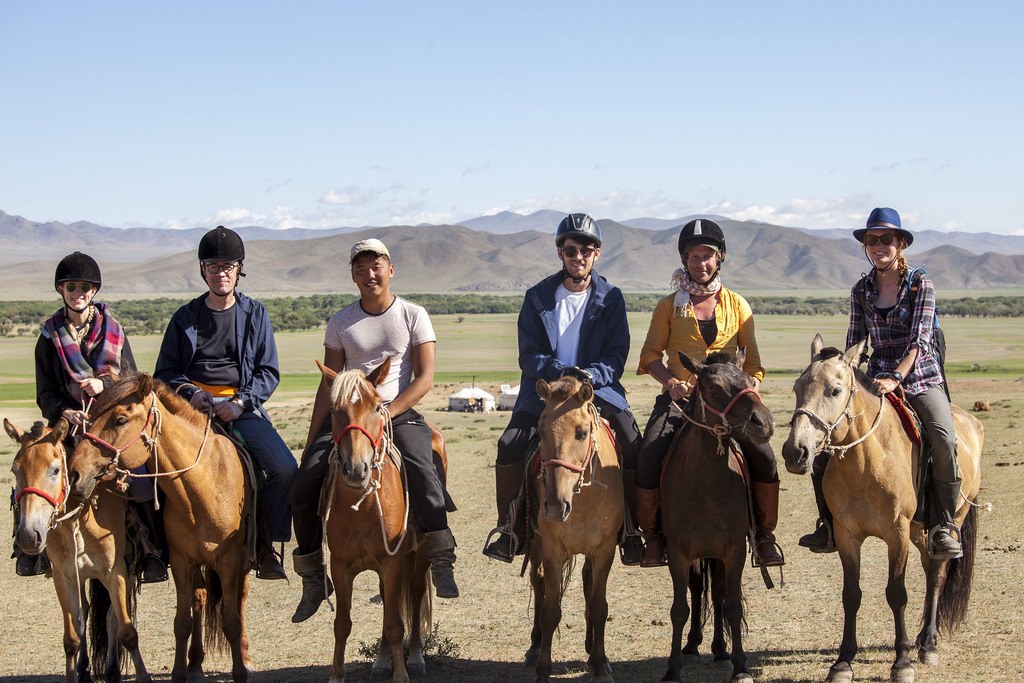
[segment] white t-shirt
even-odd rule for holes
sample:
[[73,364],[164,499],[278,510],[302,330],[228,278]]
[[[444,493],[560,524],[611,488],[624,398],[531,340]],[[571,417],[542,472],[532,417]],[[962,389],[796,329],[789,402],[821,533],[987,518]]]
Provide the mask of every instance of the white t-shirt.
[[391,357],[391,366],[387,376],[377,389],[386,403],[391,401],[413,381],[412,349],[420,344],[436,342],[436,337],[427,313],[423,307],[396,296],[391,306],[381,314],[370,314],[363,310],[358,300],[333,315],[327,325],[324,344],[328,349],[344,351],[345,370],[358,369],[367,374],[382,364],[386,357]]
[[579,293],[569,291],[564,285],[560,284],[555,293],[555,310],[558,327],[558,335],[556,347],[556,357],[563,363],[569,366],[575,366],[579,344],[581,328],[584,316],[582,315],[590,295],[590,287]]

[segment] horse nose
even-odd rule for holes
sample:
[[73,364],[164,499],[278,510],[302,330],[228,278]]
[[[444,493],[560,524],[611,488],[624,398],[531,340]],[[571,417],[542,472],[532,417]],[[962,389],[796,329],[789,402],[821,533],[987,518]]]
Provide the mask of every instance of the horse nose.
[[79,473],[73,469],[69,469],[68,476],[69,487],[76,490],[80,477]]
[[342,464],[342,474],[347,481],[362,484],[369,475],[369,463],[363,462],[356,463],[349,459]]
[[572,505],[570,500],[559,500],[553,501],[549,500],[544,503],[545,515],[550,519],[557,521],[565,521],[568,517],[571,511]]
[[808,465],[810,458],[810,451],[804,444],[795,444],[788,441],[783,446],[782,453],[786,465],[787,471],[793,474],[802,475],[806,474],[808,470]]

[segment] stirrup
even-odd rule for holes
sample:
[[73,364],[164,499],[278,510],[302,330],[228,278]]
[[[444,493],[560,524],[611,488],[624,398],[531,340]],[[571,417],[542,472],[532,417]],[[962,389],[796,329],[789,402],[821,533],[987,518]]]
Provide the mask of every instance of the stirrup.
[[[509,563],[513,562],[519,548],[519,539],[511,527],[512,526],[507,524],[493,528],[486,538],[482,552],[487,557]],[[501,533],[509,536],[511,542],[509,559],[498,557],[488,553],[487,551],[491,544],[491,539],[497,534],[500,538]]]
[[[831,553],[837,551],[833,527],[828,520],[818,517],[815,531],[802,537],[798,541],[798,545],[808,548],[811,552],[818,553]],[[814,546],[804,542],[808,538],[818,533],[818,530],[823,527],[826,528],[827,538],[825,545]]]
[[782,563],[765,564],[762,560],[762,554],[758,548],[768,542],[767,538],[757,543],[755,535],[755,541],[751,547],[751,566],[756,568],[771,567],[780,567],[786,565],[784,553],[780,545],[777,541],[773,541],[771,544],[782,559]]
[[[952,523],[936,524],[928,532],[927,538],[929,558],[939,560],[946,560],[957,559],[963,556],[963,546],[960,538],[961,532],[959,527]],[[951,539],[955,540],[960,549],[955,554],[951,554],[944,556],[935,554],[935,537],[940,531],[944,531],[949,535]],[[955,539],[953,536],[954,531],[956,535]]]

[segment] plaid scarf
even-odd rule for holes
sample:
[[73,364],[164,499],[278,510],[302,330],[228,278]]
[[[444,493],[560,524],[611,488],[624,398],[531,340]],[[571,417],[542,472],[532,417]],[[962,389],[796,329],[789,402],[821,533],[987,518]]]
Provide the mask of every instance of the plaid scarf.
[[83,380],[113,373],[119,373],[122,349],[125,341],[125,335],[121,325],[115,320],[104,303],[95,303],[95,312],[89,328],[80,345],[72,333],[63,308],[58,311],[43,324],[43,334],[53,341],[62,364],[69,376],[68,389],[72,396],[81,400],[81,390],[79,385]]

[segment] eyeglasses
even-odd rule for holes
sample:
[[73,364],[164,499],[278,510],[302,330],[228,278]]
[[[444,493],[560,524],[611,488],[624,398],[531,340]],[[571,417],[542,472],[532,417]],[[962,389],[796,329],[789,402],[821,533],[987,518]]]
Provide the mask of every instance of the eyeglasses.
[[891,246],[897,237],[897,235],[893,233],[887,233],[879,236],[869,234],[865,236],[864,243],[868,246],[874,246],[880,242],[885,246]]
[[206,263],[202,264],[206,272],[210,274],[216,274],[222,272],[229,274],[233,272],[238,266],[238,262],[232,262],[230,263]]
[[65,290],[69,293],[73,293],[80,289],[83,294],[87,294],[95,288],[94,284],[86,282],[79,283],[71,282],[65,282],[63,285]]
[[590,246],[580,248],[573,246],[569,246],[567,247],[561,247],[560,249],[562,253],[570,258],[576,258],[578,254],[584,258],[588,258],[594,254],[597,248]]

